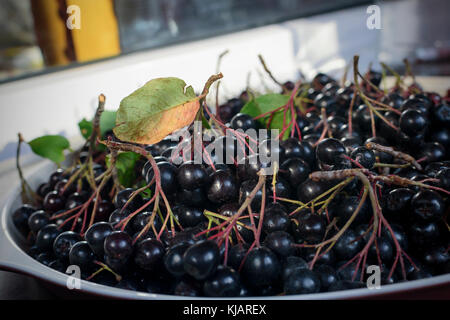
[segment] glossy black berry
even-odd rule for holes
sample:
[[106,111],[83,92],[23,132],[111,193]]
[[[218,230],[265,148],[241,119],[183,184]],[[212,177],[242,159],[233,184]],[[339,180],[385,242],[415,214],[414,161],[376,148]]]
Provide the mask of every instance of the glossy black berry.
[[367,169],[372,169],[376,161],[375,155],[374,152],[364,147],[357,147],[351,154],[351,158]]
[[58,169],[50,175],[48,183],[52,189],[56,184],[58,182],[62,179],[64,174],[64,170],[61,168]]
[[132,240],[130,236],[126,233],[121,231],[114,231],[105,237],[104,244],[104,251],[106,255],[113,259],[122,260],[126,259],[132,255],[133,249]]
[[126,188],[126,189],[119,191],[114,199],[114,205],[118,208],[123,208],[127,203],[127,205],[126,209],[133,210],[131,211],[137,210],[141,205],[142,207],[143,203],[142,196],[139,194],[134,197],[130,202],[128,202],[131,197],[136,190],[131,188]]
[[415,218],[419,220],[426,221],[436,221],[440,219],[443,215],[445,210],[445,204],[440,194],[434,191],[428,189],[420,191],[413,196],[411,202],[412,212]]
[[263,224],[263,229],[267,234],[277,231],[287,231],[290,225],[289,217],[286,212],[277,208],[270,208],[265,210]]
[[43,206],[46,212],[55,212],[60,210],[64,208],[65,204],[65,199],[56,192],[58,191],[50,191],[45,197],[43,202]]
[[273,197],[274,195],[281,198],[290,198],[292,193],[292,189],[296,189],[290,185],[287,181],[282,178],[277,178],[275,183],[275,187],[272,183],[272,181],[268,181],[266,184],[266,189],[268,193],[269,196]]
[[400,117],[400,128],[403,132],[409,136],[414,136],[421,133],[426,129],[428,122],[426,116],[422,112],[412,109],[403,111]]
[[38,231],[43,227],[50,223],[50,219],[48,215],[44,211],[40,210],[35,212],[29,217],[28,222],[29,229],[34,233],[37,234]]
[[248,130],[249,129],[256,129],[256,124],[252,117],[246,114],[238,113],[231,119],[230,124],[231,128],[236,130],[240,129],[244,131],[244,132]]
[[137,265],[143,269],[151,271],[159,270],[158,269],[161,265],[165,252],[163,244],[159,241],[155,239],[147,239],[140,242],[139,243],[136,249],[134,260]]
[[[338,219],[338,225],[342,227],[351,217],[360,204],[361,200],[358,196],[351,196],[347,197],[343,197],[339,203],[336,208],[336,215]],[[372,213],[369,210],[368,202],[366,200],[361,206],[357,215],[354,220],[354,225],[363,223],[367,223],[370,218]]]
[[362,242],[358,237],[354,231],[348,228],[342,235],[336,243],[334,247],[335,252],[340,260],[347,260],[352,258],[358,253],[361,248]]
[[298,187],[297,192],[298,199],[303,202],[306,203],[314,199],[323,193],[327,191],[327,184],[321,181],[314,181],[310,179],[308,179],[305,181]]
[[333,268],[327,265],[320,265],[313,270],[317,273],[315,274],[320,278],[321,287],[321,291],[326,291],[332,286],[336,284],[340,279],[338,275]]
[[448,190],[450,189],[450,168],[446,168],[441,170],[436,174],[436,178],[437,180],[438,178],[440,187],[445,189]]
[[261,287],[268,286],[275,283],[281,277],[281,265],[276,255],[269,249],[264,247],[252,249],[249,253],[244,263],[241,273],[242,278],[249,286],[256,287]]
[[299,223],[297,227],[300,238],[310,244],[313,244],[321,242],[325,234],[326,226],[324,219],[317,214],[310,213],[306,213],[301,215],[298,220]]
[[220,256],[220,252],[218,247],[216,243],[208,240],[199,242],[193,245],[187,249],[183,256],[184,269],[186,273],[198,280],[203,280],[214,274],[219,263]]
[[237,197],[238,189],[237,184],[233,176],[227,172],[219,170],[212,174],[211,179],[211,183],[208,189],[207,195],[209,200],[215,203],[223,203],[231,201]]
[[49,224],[41,228],[37,234],[36,239],[36,247],[42,252],[52,251],[53,247],[53,243],[56,238],[61,232],[55,224]]
[[382,263],[387,263],[391,262],[394,257],[395,249],[393,246],[391,241],[386,237],[381,236],[383,237],[380,237],[376,238],[375,243],[373,243],[369,249],[369,260],[377,264],[379,263],[378,256]]
[[53,251],[56,257],[62,261],[68,261],[69,257],[69,254],[71,249],[74,244],[82,240],[81,236],[77,233],[72,231],[65,231],[57,236],[53,244]]
[[44,253],[40,253],[36,258],[37,261],[47,266],[48,266],[53,262],[55,258],[53,254],[49,252],[42,252]]
[[411,200],[414,195],[415,194],[413,190],[405,188],[398,188],[389,192],[386,198],[386,205],[389,216],[396,218],[396,221],[400,219],[409,212],[410,208]]
[[299,158],[290,158],[283,162],[280,167],[280,172],[281,176],[288,180],[291,185],[295,187],[302,183],[307,179],[310,172],[310,167],[306,162]]
[[332,138],[326,138],[320,142],[317,146],[316,151],[316,156],[318,160],[328,165],[334,165],[339,164],[342,158],[346,151],[344,146],[339,140]]
[[38,188],[36,192],[42,198],[44,198],[46,194],[53,190],[52,189],[49,183],[42,183]]
[[70,210],[80,206],[84,204],[87,199],[86,198],[85,194],[83,193],[73,192],[75,193],[70,194],[67,199],[65,204],[65,208],[66,210]]
[[284,231],[276,231],[267,235],[264,241],[264,245],[271,250],[280,257],[286,257],[291,255],[295,253],[294,240],[292,236],[288,233]]
[[309,161],[311,156],[308,151],[311,151],[309,150],[305,150],[305,144],[301,142],[296,138],[289,138],[281,142],[284,149],[284,155],[286,159],[293,158],[300,158],[306,161]]
[[69,261],[71,265],[75,265],[79,266],[82,270],[92,268],[94,264],[94,260],[96,259],[95,253],[94,253],[89,245],[86,241],[81,241],[74,244],[71,248],[69,254]]
[[437,142],[428,142],[430,143],[425,143],[421,146],[419,154],[419,158],[423,158],[423,163],[428,163],[445,160],[446,152],[446,148],[445,150],[444,146]]
[[315,248],[303,248],[301,252],[301,257],[307,261],[310,262],[315,259],[316,259],[316,264],[325,264],[330,266],[334,266],[336,259],[335,251],[332,249],[327,252],[321,252],[316,258],[317,249]]
[[298,270],[310,269],[309,268],[308,263],[303,259],[297,256],[288,256],[285,260],[285,261],[282,268],[282,277],[284,280],[288,279],[291,275],[293,273]]
[[258,179],[258,173],[261,169],[270,167],[270,162],[261,162],[261,160],[259,156],[259,154],[253,154],[246,157],[243,159],[243,163],[239,163],[238,165],[238,169],[237,171],[239,179],[243,181],[253,179]]
[[182,189],[177,192],[177,197],[181,203],[183,203],[189,206],[202,207],[207,200],[206,192],[201,188],[196,188],[198,189],[190,190]]
[[287,294],[307,294],[316,293],[320,291],[321,285],[320,278],[316,274],[316,273],[310,270],[305,269],[301,270],[297,270],[290,275],[284,282],[284,292]]
[[440,236],[440,232],[438,224],[435,222],[428,222],[424,223],[416,223],[412,224],[409,228],[409,239],[412,244],[417,246],[421,248],[428,246],[436,242]]
[[180,184],[182,188],[189,190],[193,190],[203,186],[208,180],[208,176],[206,171],[204,167],[200,164],[196,164],[190,161],[183,164],[178,168],[177,179],[178,183]]
[[[153,212],[149,211],[141,211],[131,219],[131,225],[134,232],[139,232],[143,230],[147,225],[150,221],[153,214]],[[153,224],[156,229],[156,230],[160,230],[162,226],[161,218],[156,214],[153,221]]]
[[166,269],[170,274],[176,277],[179,277],[185,274],[183,259],[183,256],[186,250],[190,247],[190,243],[181,243],[171,247],[165,254],[163,258],[163,262]]
[[239,275],[236,271],[226,266],[220,265],[217,269],[214,275],[206,280],[203,287],[203,291],[206,296],[213,297],[234,297],[239,295],[241,289]]
[[12,216],[12,220],[15,226],[23,235],[27,235],[29,231],[28,220],[31,215],[35,212],[37,211],[34,207],[25,204],[20,207],[13,212]]
[[100,257],[102,257],[104,253],[104,241],[107,236],[113,232],[113,229],[110,223],[104,222],[97,222],[92,225],[86,232],[85,237],[86,241],[94,252],[96,254]]

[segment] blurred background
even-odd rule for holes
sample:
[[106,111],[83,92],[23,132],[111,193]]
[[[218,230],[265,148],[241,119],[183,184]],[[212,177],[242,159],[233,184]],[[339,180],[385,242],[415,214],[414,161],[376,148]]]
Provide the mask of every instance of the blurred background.
[[[450,0],[408,0],[386,1],[342,0],[59,0],[0,0],[0,81],[9,81],[29,76],[94,62],[100,59],[117,57],[135,52],[212,37],[271,24],[277,24],[304,17],[317,16],[334,11],[365,5],[376,4],[381,10],[382,28],[372,44],[376,51],[376,57],[401,69],[401,59],[406,57],[419,66],[418,73],[449,75],[450,71],[448,64],[450,53],[450,22],[448,18]],[[332,44],[337,41],[341,45],[356,36],[365,37],[359,30],[364,26],[351,24],[356,20],[349,19],[346,24],[347,34],[322,35],[319,55],[329,62],[338,58],[349,59],[345,50],[336,50]],[[302,53],[299,58],[315,56],[317,32],[297,34],[294,43],[310,50]],[[81,29],[70,29],[66,27],[68,20],[77,18],[77,12],[69,10],[74,4],[80,8],[78,17]],[[315,65],[306,67],[319,68]]]
[[[106,94],[106,107],[115,111],[123,98],[152,78],[172,76],[182,78],[199,93],[210,74],[220,71],[224,73],[219,98],[223,100],[237,96],[246,86],[263,91],[278,89],[263,70],[257,56],[261,53],[269,67],[279,81],[296,80],[302,75],[310,80],[319,70],[340,79],[345,68],[355,54],[360,55],[360,70],[381,69],[379,62],[383,61],[399,72],[404,73],[403,58],[408,58],[415,74],[427,76],[424,86],[436,91],[449,89],[450,69],[450,0],[394,0],[376,1],[354,0],[0,0],[0,175],[13,167],[18,131],[28,140],[44,134],[62,134],[72,140],[79,136],[78,120],[91,118],[95,111],[98,94]],[[218,56],[226,50],[228,54],[224,56],[219,71],[217,66]],[[208,98],[215,100],[213,93]]]

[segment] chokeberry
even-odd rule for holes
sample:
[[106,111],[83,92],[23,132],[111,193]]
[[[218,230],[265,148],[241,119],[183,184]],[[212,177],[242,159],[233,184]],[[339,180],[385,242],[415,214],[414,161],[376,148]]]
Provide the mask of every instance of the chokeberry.
[[302,183],[307,179],[310,172],[310,167],[306,162],[299,158],[290,158],[285,161],[281,164],[280,169],[281,176],[290,182],[291,186],[297,186]]
[[203,186],[207,182],[208,178],[207,172],[204,167],[200,164],[196,164],[191,161],[182,164],[178,169],[177,176],[177,180],[181,187],[188,190],[193,190]]
[[155,239],[147,239],[140,242],[139,243],[136,249],[134,260],[137,265],[143,269],[151,271],[155,271],[159,269],[165,253],[164,245],[159,241]]
[[57,191],[51,191],[46,195],[44,199],[43,204],[44,209],[48,212],[55,212],[60,210],[64,208],[65,202],[65,198],[64,200],[63,196],[59,195]]
[[214,275],[206,280],[203,287],[203,291],[206,296],[213,297],[234,297],[239,295],[241,289],[239,275],[236,271],[228,267],[221,265],[217,269]]
[[265,247],[262,247],[253,249],[249,252],[244,264],[241,272],[242,278],[249,286],[256,287],[262,287],[274,284],[281,277],[281,265],[276,255],[269,249]]
[[231,119],[230,124],[231,128],[235,129],[236,130],[240,129],[244,131],[244,132],[250,129],[256,129],[256,124],[252,117],[247,114],[238,113]]
[[132,255],[133,251],[132,239],[130,237],[127,233],[120,231],[113,231],[112,233],[108,234],[104,240],[104,251],[106,255],[113,259],[121,260],[129,258]]
[[264,241],[264,245],[270,249],[276,254],[280,257],[286,257],[291,255],[295,253],[294,240],[290,234],[284,231],[276,231],[267,235]]
[[68,261],[69,257],[69,254],[71,249],[74,244],[82,240],[81,236],[77,233],[72,231],[65,231],[57,236],[53,244],[53,251],[56,257],[62,261]]
[[364,147],[357,147],[351,154],[351,158],[357,162],[362,166],[368,169],[372,169],[376,161],[376,160],[374,152]]
[[38,210],[35,209],[35,208],[29,205],[25,204],[20,207],[13,212],[12,216],[12,220],[15,226],[23,235],[27,235],[29,231],[28,220],[31,215]]
[[326,138],[320,142],[317,146],[316,151],[316,156],[318,160],[328,165],[334,165],[339,164],[342,158],[346,151],[344,146],[339,140],[332,138]]
[[439,193],[435,192],[436,191],[426,189],[418,192],[412,198],[411,202],[412,212],[415,218],[424,221],[437,221],[444,215],[445,205],[443,200]]
[[83,269],[89,269],[93,267],[95,258],[95,254],[89,245],[86,241],[79,241],[72,246],[69,252],[69,260],[71,265],[76,265]]
[[321,285],[320,279],[315,272],[307,269],[303,269],[301,270],[297,270],[292,273],[284,282],[284,292],[287,294],[307,294],[316,293],[320,291]]
[[37,234],[37,233],[40,229],[48,224],[49,224],[50,220],[48,214],[41,210],[35,212],[29,217],[28,222],[29,229],[34,233]]
[[203,280],[214,274],[219,263],[220,256],[220,252],[218,247],[216,243],[210,240],[206,240],[197,243],[188,248],[185,252],[183,256],[183,262],[186,273],[198,280]]
[[52,251],[53,245],[53,243],[56,238],[61,232],[55,224],[48,224],[40,229],[36,237],[36,247],[42,252]]
[[214,172],[211,178],[211,183],[208,189],[207,195],[209,200],[215,203],[223,203],[231,201],[237,197],[238,190],[236,181],[229,173],[221,170]]

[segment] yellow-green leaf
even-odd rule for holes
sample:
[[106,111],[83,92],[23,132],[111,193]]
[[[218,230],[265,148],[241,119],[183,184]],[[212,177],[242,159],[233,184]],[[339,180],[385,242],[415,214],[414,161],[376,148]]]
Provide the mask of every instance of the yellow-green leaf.
[[171,77],[169,78],[160,78],[149,81],[143,86],[122,100],[116,118],[116,126],[114,130],[116,137],[124,141],[145,144],[153,144],[159,142],[170,133],[187,125],[193,121],[200,106],[199,99],[195,94],[193,88],[180,79]]

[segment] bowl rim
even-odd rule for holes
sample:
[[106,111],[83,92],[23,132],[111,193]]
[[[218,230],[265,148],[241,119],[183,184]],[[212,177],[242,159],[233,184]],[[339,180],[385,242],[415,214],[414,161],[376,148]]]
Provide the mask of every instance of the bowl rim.
[[[103,285],[81,279],[81,288],[72,290],[95,296],[118,299],[161,300],[253,300],[314,300],[375,298],[386,295],[438,286],[450,286],[450,273],[429,278],[386,285],[382,285],[380,289],[361,288],[339,291],[308,294],[277,296],[259,296],[222,298],[200,297],[190,297],[134,291]],[[40,263],[27,254],[19,243],[14,238],[19,236],[11,218],[14,203],[18,201],[20,191],[20,187],[17,183],[1,202],[0,223],[0,269],[21,273],[70,290],[66,285],[69,278],[68,274],[62,273]],[[37,173],[48,173],[52,163],[45,161],[26,177],[30,180],[37,177]]]

